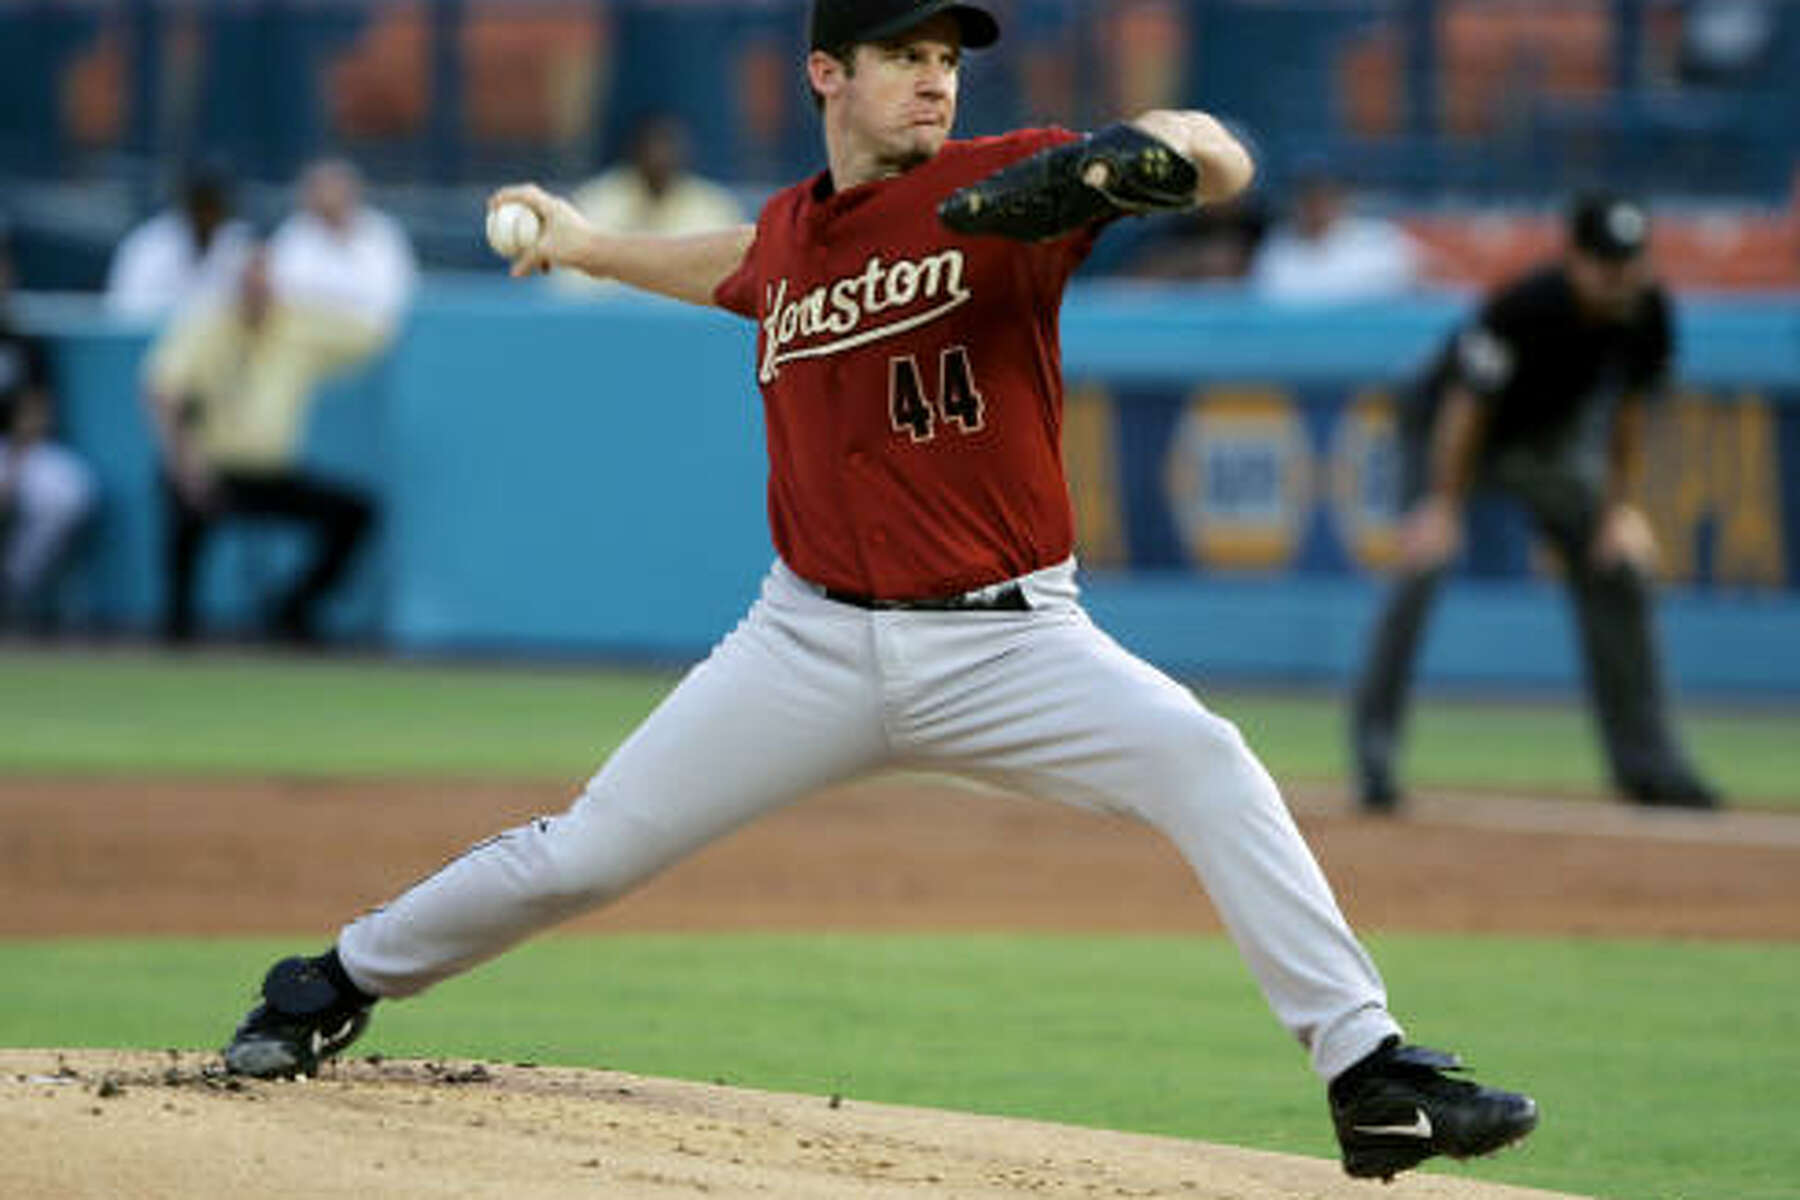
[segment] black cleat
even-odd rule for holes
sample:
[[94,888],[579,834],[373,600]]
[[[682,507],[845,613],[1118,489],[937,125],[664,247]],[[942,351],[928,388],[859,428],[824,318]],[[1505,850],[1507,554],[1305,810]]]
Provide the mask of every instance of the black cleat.
[[262,1001],[241,1021],[223,1055],[227,1072],[259,1078],[289,1078],[315,1075],[320,1064],[342,1052],[365,1030],[373,1000],[347,984],[335,982],[325,960],[294,957],[278,961],[267,973],[262,986]]
[[1444,1072],[1464,1069],[1456,1055],[1391,1040],[1333,1081],[1328,1092],[1345,1171],[1352,1177],[1389,1179],[1437,1154],[1459,1159],[1489,1154],[1528,1135],[1538,1123],[1538,1108],[1530,1097],[1447,1077]]

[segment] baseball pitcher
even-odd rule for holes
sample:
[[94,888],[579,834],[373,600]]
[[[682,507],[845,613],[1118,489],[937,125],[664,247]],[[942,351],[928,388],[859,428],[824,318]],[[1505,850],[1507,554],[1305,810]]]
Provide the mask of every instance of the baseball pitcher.
[[1096,629],[1078,602],[1070,505],[1060,458],[1059,306],[1066,283],[1107,222],[1126,214],[1223,200],[1247,186],[1253,167],[1243,147],[1210,115],[1155,111],[1088,136],[1047,128],[970,141],[951,141],[963,52],[995,43],[1000,28],[984,7],[938,0],[816,0],[805,72],[820,107],[828,169],[773,196],[755,226],[673,239],[600,235],[566,202],[531,186],[501,189],[490,207],[526,206],[534,236],[512,245],[515,275],[565,267],[744,316],[757,332],[753,368],[765,405],[774,562],[748,615],[618,749],[567,811],[485,842],[378,910],[348,924],[326,954],[278,962],[224,1055],[231,1070],[260,1077],[309,1073],[357,1036],[377,1000],[410,996],[565,918],[609,901],[742,824],[812,791],[883,767],[927,768],[1145,821],[1170,837],[1201,878],[1278,1018],[1304,1046],[1323,1080],[1349,1174],[1387,1178],[1434,1155],[1483,1155],[1527,1134],[1538,1118],[1530,1098],[1451,1078],[1455,1057],[1404,1043],[1377,972],[1349,928],[1269,776],[1233,725]]

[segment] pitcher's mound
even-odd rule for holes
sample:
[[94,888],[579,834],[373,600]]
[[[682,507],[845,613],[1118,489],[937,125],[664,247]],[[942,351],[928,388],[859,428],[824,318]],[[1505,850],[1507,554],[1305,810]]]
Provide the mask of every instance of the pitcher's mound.
[[0,1126],[9,1131],[0,1169],[0,1193],[12,1198],[249,1196],[261,1200],[332,1197],[750,1197],[839,1199],[866,1197],[1179,1197],[1191,1200],[1409,1200],[1422,1197],[1517,1200],[1551,1194],[1442,1177],[1405,1175],[1391,1188],[1350,1181],[1330,1162],[1140,1135],[563,1068],[360,1060],[332,1065],[320,1080],[290,1083],[236,1080],[219,1075],[215,1057],[196,1053],[0,1050]]

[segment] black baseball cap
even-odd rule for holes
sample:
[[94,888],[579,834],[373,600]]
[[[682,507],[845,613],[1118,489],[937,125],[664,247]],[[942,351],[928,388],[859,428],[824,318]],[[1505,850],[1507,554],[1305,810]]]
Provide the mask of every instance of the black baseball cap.
[[940,14],[948,14],[956,18],[961,28],[963,47],[976,50],[993,45],[1000,37],[999,23],[989,11],[975,5],[944,0],[814,0],[811,17],[811,49],[830,51],[858,44],[877,42],[896,36]]
[[1569,234],[1571,242],[1576,248],[1602,259],[1621,262],[1635,258],[1648,246],[1651,222],[1645,208],[1635,200],[1614,193],[1597,191],[1580,194],[1575,200],[1569,213]]

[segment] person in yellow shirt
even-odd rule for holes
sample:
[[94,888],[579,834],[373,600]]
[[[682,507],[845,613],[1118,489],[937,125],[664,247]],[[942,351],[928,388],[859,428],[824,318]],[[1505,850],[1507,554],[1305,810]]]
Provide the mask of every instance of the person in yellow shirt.
[[[627,158],[576,189],[569,198],[595,229],[616,234],[672,236],[727,229],[744,223],[743,209],[728,188],[693,173],[689,161],[689,136],[685,124],[673,113],[654,113],[640,120],[631,134]],[[571,270],[558,270],[551,275],[552,284],[567,294],[603,294],[618,286]]]
[[317,606],[340,579],[374,520],[373,504],[360,490],[308,475],[296,462],[313,387],[324,375],[364,361],[384,345],[389,333],[349,314],[284,302],[275,295],[269,253],[253,251],[233,302],[192,312],[173,323],[152,348],[145,373],[147,402],[162,449],[169,520],[166,549],[167,593],[163,632],[172,643],[190,642],[196,634],[195,589],[198,565],[209,534],[221,519],[236,516],[275,517],[311,526],[317,539],[314,555],[269,614],[271,635],[283,641],[310,642],[317,638]]

